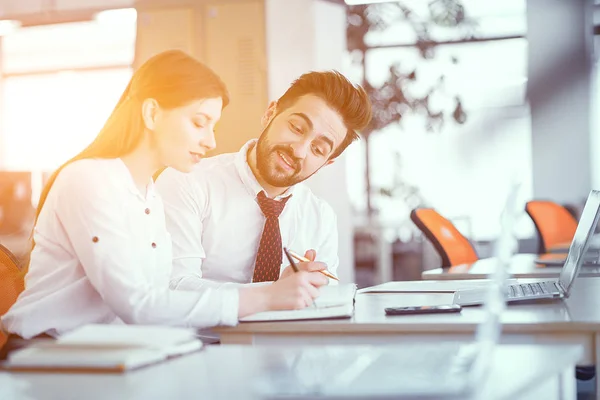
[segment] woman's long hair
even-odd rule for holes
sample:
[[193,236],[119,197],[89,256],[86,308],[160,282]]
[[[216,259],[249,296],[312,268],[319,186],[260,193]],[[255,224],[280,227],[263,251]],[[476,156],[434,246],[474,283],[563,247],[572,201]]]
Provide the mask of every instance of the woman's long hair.
[[[141,109],[143,100],[150,98],[155,99],[162,108],[169,109],[184,106],[193,100],[222,97],[224,107],[229,103],[229,96],[225,85],[216,73],[196,59],[179,50],[170,50],[156,55],[148,60],[135,72],[105,124],[93,142],[82,151],[59,167],[49,178],[41,193],[35,216],[36,223],[51,188],[61,170],[72,162],[90,158],[119,158],[132,152],[142,140],[145,129]],[[31,240],[33,249],[35,243]]]

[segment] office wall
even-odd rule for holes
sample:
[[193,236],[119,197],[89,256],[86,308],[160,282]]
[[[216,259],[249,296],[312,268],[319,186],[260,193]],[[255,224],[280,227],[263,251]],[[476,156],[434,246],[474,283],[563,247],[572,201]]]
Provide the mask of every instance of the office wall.
[[202,0],[185,4],[179,0],[179,6],[157,5],[138,7],[138,35],[136,47],[136,67],[154,54],[169,49],[177,48],[188,52],[196,56],[216,71],[228,87],[231,101],[225,110],[216,130],[217,148],[211,155],[237,151],[248,139],[259,136],[261,127],[260,123],[261,117],[268,104],[266,80],[264,2],[260,0]]
[[230,3],[220,1],[215,1],[205,6],[203,35],[204,39],[204,59],[209,66],[217,71],[226,84],[230,93],[231,101],[217,127],[216,134],[218,147],[214,154],[237,151],[247,140],[257,137],[261,131],[261,118],[268,105],[267,92],[267,77],[265,51],[265,8],[262,0]]
[[532,153],[534,197],[551,199],[560,202],[576,202],[586,197],[592,185],[592,175],[598,181],[598,172],[590,172],[599,167],[597,140],[591,136],[592,111],[591,107],[592,85],[592,0],[527,0],[529,56],[529,96],[532,119]]
[[156,54],[166,50],[177,49],[199,56],[195,50],[193,45],[194,41],[194,10],[190,7],[176,7],[178,8],[161,9],[138,9],[137,28],[134,68],[138,67],[149,58]]
[[[302,74],[311,70],[339,69],[342,73],[344,54],[346,47],[345,31],[346,17],[344,6],[334,4],[321,0],[265,0],[266,33],[269,100],[276,99],[283,94],[293,80]],[[340,268],[338,273],[343,281],[354,281],[354,266],[352,216],[347,188],[345,158],[342,157],[333,164],[324,168],[307,181],[314,193],[328,201],[334,208],[338,216]]]
[[[340,251],[340,277],[347,281],[354,281],[354,245],[353,241],[354,231],[353,216],[349,197],[347,180],[349,180],[346,154],[342,154],[334,163],[326,167],[311,179],[310,184],[312,190],[333,206],[338,218],[338,224]],[[314,69],[319,70],[336,69],[344,72],[342,63],[346,53],[346,12],[344,7],[324,1],[315,1],[313,15],[315,19],[315,38],[316,42],[315,51]]]
[[[596,189],[600,189],[600,113],[597,111],[600,110],[600,67],[599,63],[600,59],[600,35],[595,35],[593,39],[592,50],[592,64],[591,107],[591,128],[592,132],[591,137],[591,172],[592,188]],[[595,26],[600,25],[600,4],[595,5],[592,19]]]
[[[159,51],[176,48],[192,53],[217,71],[227,84],[233,101],[225,111],[217,133],[217,153],[237,151],[244,142],[260,133],[260,119],[269,101],[281,95],[295,77],[312,69],[341,69],[345,47],[345,7],[322,0],[146,0],[135,3],[138,10],[138,23],[134,69]],[[342,158],[309,181],[314,191],[335,207],[339,220],[342,279],[353,280],[353,261],[351,216],[346,188],[345,162]],[[15,0],[4,4],[0,11],[11,15],[37,13],[49,10],[47,2],[25,2]],[[62,0],[54,4],[64,12],[80,7],[84,10],[91,7],[99,10],[101,1],[82,2]],[[114,7],[133,5],[133,2],[114,0]]]

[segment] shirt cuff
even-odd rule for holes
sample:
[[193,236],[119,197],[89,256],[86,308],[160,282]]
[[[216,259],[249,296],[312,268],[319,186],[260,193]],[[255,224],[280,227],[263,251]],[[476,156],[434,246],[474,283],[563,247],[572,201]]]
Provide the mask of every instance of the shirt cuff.
[[238,324],[239,306],[239,291],[237,287],[224,287],[219,290],[222,296],[221,324],[227,326],[234,326]]

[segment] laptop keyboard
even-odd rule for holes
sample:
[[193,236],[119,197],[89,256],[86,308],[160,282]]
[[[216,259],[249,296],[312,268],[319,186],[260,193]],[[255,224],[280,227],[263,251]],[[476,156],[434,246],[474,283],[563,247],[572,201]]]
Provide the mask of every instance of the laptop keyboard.
[[519,284],[509,285],[507,294],[509,299],[522,298],[533,297],[537,297],[541,295],[546,295],[550,294],[561,293],[555,281],[548,281],[546,282],[540,282],[525,284]]

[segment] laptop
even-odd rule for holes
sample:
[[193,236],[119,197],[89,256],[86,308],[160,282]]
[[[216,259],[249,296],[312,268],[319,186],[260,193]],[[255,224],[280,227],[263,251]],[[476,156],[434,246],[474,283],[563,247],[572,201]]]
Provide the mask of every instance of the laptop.
[[[259,397],[269,399],[448,399],[482,398],[479,394],[483,391],[492,364],[490,360],[500,339],[502,329],[501,315],[506,306],[505,293],[507,274],[502,272],[506,268],[501,268],[491,276],[484,299],[484,317],[477,327],[473,342],[442,341],[404,342],[399,345],[343,346],[313,346],[285,349],[286,359],[271,362],[269,372],[255,379],[254,390]],[[502,235],[496,245],[505,256],[498,258],[508,265],[512,252],[516,251],[516,245],[507,242],[507,235]],[[401,317],[396,317],[401,324]]]
[[[564,267],[566,259],[566,254],[562,253],[548,253],[539,256],[533,261],[537,264],[550,267],[555,266]],[[600,266],[600,252],[593,250],[588,250],[583,258],[581,267],[596,267]]]
[[[589,195],[582,213],[572,242],[558,280],[552,280],[523,284],[515,284],[507,285],[507,302],[511,303],[541,299],[547,299],[568,298],[573,284],[585,259],[588,248],[590,244],[590,239],[593,235],[600,216],[600,191],[592,190]],[[483,304],[485,289],[477,288],[458,290],[455,294],[454,303],[464,306]]]

